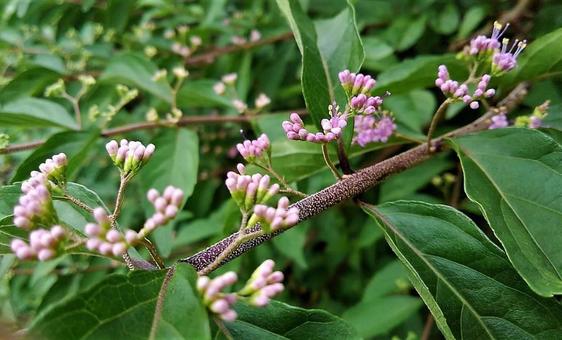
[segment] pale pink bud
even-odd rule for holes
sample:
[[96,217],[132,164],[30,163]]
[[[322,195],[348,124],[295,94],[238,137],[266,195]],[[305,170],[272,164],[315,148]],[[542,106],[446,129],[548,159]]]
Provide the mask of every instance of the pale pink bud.
[[99,252],[104,255],[108,255],[112,254],[113,246],[111,243],[104,242],[100,244],[98,248]]
[[201,276],[199,277],[198,277],[196,285],[198,290],[199,291],[201,292],[206,289],[211,280],[210,279],[209,277],[205,276]]
[[170,219],[175,217],[177,215],[178,209],[177,207],[173,205],[170,205],[166,207],[165,212],[165,216]]
[[86,243],[86,248],[92,251],[97,250],[101,243],[100,239],[96,238],[90,238],[92,239],[88,239]]
[[99,208],[95,208],[93,212],[93,215],[96,221],[101,224],[105,224],[110,222],[106,212],[105,212],[104,208],[98,207]]
[[15,253],[18,258],[22,260],[25,260],[30,259],[33,257],[34,253],[31,248],[27,247],[21,247],[17,249]]
[[30,220],[24,217],[20,216],[14,218],[14,225],[15,225],[20,228],[25,229],[26,229],[30,228],[31,224]]
[[57,240],[59,240],[63,238],[65,234],[65,229],[58,225],[56,225],[52,227],[50,232],[51,232],[52,237],[56,239]]
[[25,247],[27,247],[27,245],[23,240],[19,239],[13,239],[11,242],[11,248],[14,253],[20,248]]
[[225,321],[230,322],[235,321],[237,317],[237,313],[233,310],[231,309],[226,312],[227,313],[220,314],[220,318]]
[[41,249],[38,253],[38,259],[41,261],[46,261],[54,257],[55,255],[55,254],[54,250],[50,249]]
[[283,273],[279,271],[276,271],[272,273],[267,277],[267,282],[271,284],[272,283],[278,283],[282,282],[284,278],[284,274]]
[[210,305],[210,310],[215,313],[218,314],[222,314],[228,311],[230,307],[230,306],[226,300],[222,299],[219,299],[215,301]]
[[147,199],[152,203],[154,203],[159,196],[159,192],[156,189],[152,188],[147,192]]
[[175,189],[172,196],[171,203],[174,205],[179,207],[180,206],[182,201],[183,201],[184,195],[183,191],[180,189]]
[[106,240],[112,243],[115,243],[121,240],[122,238],[122,237],[118,230],[112,229],[108,231],[106,235]]
[[114,139],[106,144],[106,149],[108,153],[112,158],[116,156],[119,148],[118,144]]
[[153,144],[148,144],[145,149],[144,151],[143,158],[142,156],[143,161],[145,161],[147,160],[151,157],[155,150],[155,145]]
[[137,232],[133,230],[127,230],[125,234],[125,238],[128,244],[133,244],[137,242],[139,238],[138,238],[139,236]]
[[164,191],[163,193],[163,197],[167,200],[165,201],[171,201],[173,194],[175,190],[176,189],[172,186],[167,186]]
[[158,197],[154,203],[154,206],[156,210],[160,212],[164,212],[168,204],[166,199],[163,197]]
[[85,233],[89,236],[95,236],[99,235],[101,231],[101,227],[99,225],[92,223],[87,223],[85,227]]
[[124,254],[127,248],[126,244],[121,242],[119,243],[117,243],[112,246],[112,252],[114,256],[118,256]]

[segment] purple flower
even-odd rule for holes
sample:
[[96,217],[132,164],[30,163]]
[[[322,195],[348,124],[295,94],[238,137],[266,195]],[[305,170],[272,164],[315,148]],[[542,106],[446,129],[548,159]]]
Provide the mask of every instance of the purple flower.
[[49,181],[44,173],[33,171],[30,178],[22,183],[21,189],[24,194],[20,197],[18,203],[13,209],[14,218],[13,222],[17,227],[29,230],[37,226],[49,226],[57,223],[57,216],[53,206],[51,194],[49,190]]
[[389,137],[392,135],[396,128],[395,124],[391,116],[385,115],[379,118],[371,115],[359,115],[355,117],[355,122],[354,129],[356,134],[352,142],[363,147],[368,144],[374,142],[387,142]]
[[237,165],[238,173],[229,170],[225,183],[233,198],[240,208],[245,211],[249,211],[257,204],[264,204],[279,191],[280,187],[278,184],[270,184],[270,177],[267,175],[263,175],[258,173],[250,176],[245,174],[245,168],[242,163]]
[[59,252],[60,245],[66,238],[66,233],[63,227],[55,224],[50,230],[44,229],[38,229],[31,232],[29,238],[29,246],[25,241],[18,239],[13,239],[11,242],[11,248],[16,257],[22,260],[26,260],[37,259],[41,261],[46,261],[55,257]]
[[360,94],[355,96],[350,99],[350,106],[356,113],[371,114],[378,112],[384,100],[379,96],[374,96],[368,97],[364,94]]
[[123,138],[118,144],[114,139],[106,144],[106,149],[110,157],[116,166],[120,168],[123,173],[128,174],[135,174],[151,157],[155,150],[155,146],[152,144],[145,146],[141,143],[137,141],[129,141]]
[[491,119],[492,122],[488,128],[491,129],[506,128],[509,124],[509,123],[505,114],[503,113],[499,113],[499,114],[492,116]]
[[253,226],[259,222],[263,230],[268,232],[290,227],[296,224],[299,218],[299,211],[297,207],[289,208],[289,201],[287,197],[281,197],[278,202],[277,208],[269,207],[263,204],[258,204],[253,207],[253,214],[248,223],[248,226]]
[[516,67],[517,63],[517,58],[522,51],[526,46],[526,41],[520,41],[516,40],[508,50],[509,39],[503,39],[502,44],[501,50],[495,53],[492,59],[492,68],[494,73],[500,73],[509,71]]
[[353,73],[348,70],[343,70],[338,75],[339,80],[346,93],[350,96],[367,93],[375,86],[376,82],[370,75],[366,75]]
[[332,105],[330,105],[330,111],[331,119],[323,119],[321,122],[323,132],[312,133],[305,129],[303,121],[297,113],[292,113],[290,116],[290,121],[283,121],[282,126],[288,139],[306,141],[314,143],[327,143],[336,140],[341,134],[343,129],[347,124],[347,115],[337,112],[338,108],[337,106],[334,110]]
[[487,89],[489,83],[491,79],[490,75],[484,74],[477,85],[477,87],[472,95],[469,94],[469,90],[467,84],[460,84],[456,81],[450,79],[448,71],[445,65],[440,65],[438,69],[438,74],[435,83],[441,90],[443,94],[450,98],[457,100],[461,100],[467,104],[473,109],[479,108],[479,104],[477,100],[486,97],[492,97],[495,93],[495,89]]
[[197,289],[203,297],[203,302],[208,308],[212,312],[218,315],[223,321],[235,321],[237,314],[231,306],[237,301],[237,294],[228,294],[221,292],[226,288],[233,285],[237,280],[237,276],[235,272],[230,271],[212,279],[206,276],[200,276],[197,281]]
[[499,40],[508,28],[510,23],[508,23],[504,26],[496,21],[494,24],[492,34],[489,38],[483,35],[478,36],[471,40],[468,50],[468,55],[476,55],[481,53],[485,53],[496,50],[501,46]]
[[263,134],[255,140],[246,140],[242,143],[237,144],[236,148],[245,160],[249,162],[253,162],[258,158],[262,157],[264,151],[268,152],[270,145],[270,141],[266,134]]

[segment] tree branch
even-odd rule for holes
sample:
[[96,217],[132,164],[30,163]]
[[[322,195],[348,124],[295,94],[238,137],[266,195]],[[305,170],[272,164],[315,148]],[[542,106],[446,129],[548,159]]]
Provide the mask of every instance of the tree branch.
[[[389,176],[409,168],[431,157],[441,151],[444,139],[458,136],[485,129],[489,126],[491,117],[496,114],[498,110],[490,110],[474,122],[437,138],[432,139],[431,146],[436,150],[432,153],[425,143],[366,168],[346,177],[334,184],[297,202],[291,206],[299,209],[299,223],[341,202],[352,198],[364,192],[373,187]],[[214,261],[230,244],[238,239],[238,233],[234,233],[226,238],[191,256],[179,261],[191,264],[196,270],[200,271]],[[285,230],[257,237],[241,244],[224,260],[223,264],[241,255],[280,234]],[[527,84],[521,83],[509,95],[500,102],[498,106],[504,107],[508,112],[519,104],[527,92]],[[260,230],[258,225],[244,232],[248,233]]]

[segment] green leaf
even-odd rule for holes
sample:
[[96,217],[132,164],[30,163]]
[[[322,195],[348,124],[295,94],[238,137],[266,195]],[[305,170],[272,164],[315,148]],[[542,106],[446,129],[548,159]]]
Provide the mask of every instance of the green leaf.
[[[59,218],[64,224],[84,233],[84,228],[87,223],[92,220],[91,214],[87,211],[70,202],[66,198],[58,196],[54,196],[55,201],[54,204],[55,209]],[[108,209],[97,193],[86,187],[78,183],[68,182],[66,186],[66,193],[71,196],[79,200],[91,208],[102,207],[109,213]]]
[[210,339],[210,333],[206,311],[199,298],[195,285],[197,275],[191,266],[178,264],[175,270],[145,271],[132,271],[128,275],[114,274],[85,292],[79,293],[52,306],[39,315],[31,325],[30,332],[46,339],[106,339],[110,338],[139,339],[155,338],[160,339]]
[[0,219],[4,219],[7,216],[12,215],[14,207],[17,203],[22,193],[20,189],[20,184],[13,184],[0,187]]
[[212,88],[216,81],[204,79],[198,79],[196,80],[190,80],[186,82],[178,92],[177,101],[177,105],[182,108],[207,107],[215,107],[219,106],[227,108],[233,107],[230,101],[227,96],[223,96],[217,95]]
[[545,35],[530,43],[521,55],[518,61],[518,65],[514,73],[507,78],[506,82],[512,84],[524,80],[530,80],[540,78],[547,76],[562,75],[562,44],[559,43],[562,39],[562,27]]
[[388,243],[409,271],[412,283],[432,313],[440,330],[447,339],[505,339],[524,338],[554,339],[562,337],[562,307],[553,299],[542,298],[534,294],[511,266],[505,254],[486,237],[470,219],[451,207],[412,201],[401,201],[376,207],[366,204],[362,205],[363,209],[378,221],[386,236]]
[[295,262],[300,268],[306,269],[307,267],[306,257],[304,251],[307,235],[307,229],[305,226],[301,226],[289,233],[284,233],[273,239],[273,244],[278,251],[282,254]]
[[[56,82],[60,75],[54,71],[41,67],[34,67],[17,74],[8,84],[3,87],[0,93],[0,105],[22,97],[28,97],[36,95],[41,95],[46,87]],[[72,128],[76,127],[73,122]]]
[[423,14],[415,17],[405,16],[400,16],[394,20],[388,29],[384,33],[384,37],[396,50],[401,51],[405,50],[413,46],[422,36],[425,30],[427,19],[427,15]]
[[402,323],[413,315],[421,306],[422,302],[419,298],[405,295],[394,295],[394,293],[403,292],[407,291],[411,286],[408,277],[408,272],[398,260],[394,260],[377,272],[369,282],[359,303],[345,311],[342,318],[349,322],[357,329],[361,336],[368,338],[387,333],[394,328]]
[[169,184],[183,190],[185,196],[184,203],[191,194],[197,181],[199,157],[198,135],[192,131],[187,129],[168,129],[159,134],[152,142],[156,147],[156,152],[146,166],[141,170],[139,181],[144,192],[151,188],[155,188],[162,192]]
[[437,105],[436,100],[433,94],[426,90],[415,90],[402,94],[394,95],[386,98],[384,102],[385,108],[389,109],[395,114],[396,120],[399,125],[403,125],[410,129],[421,133],[423,128],[430,122]]
[[74,120],[63,106],[49,100],[27,97],[15,100],[0,106],[0,124],[7,126],[30,127],[59,127],[71,129],[76,129],[77,126]]
[[17,238],[27,240],[28,238],[28,232],[12,224],[13,216],[8,216],[0,220],[0,254],[10,254],[12,253],[10,245],[13,238]]
[[435,86],[435,80],[438,66],[442,64],[447,65],[452,77],[456,79],[462,79],[468,75],[466,68],[454,55],[449,54],[440,56],[419,56],[411,59],[407,59],[396,65],[389,68],[378,76],[377,81],[377,85],[373,92],[380,95],[387,91],[395,94],[407,92],[414,89],[431,87]]
[[99,135],[99,131],[95,130],[88,132],[82,132],[70,131],[58,133],[51,136],[45,143],[35,150],[32,154],[28,156],[18,168],[11,182],[22,181],[30,177],[30,171],[38,170],[40,164],[54,155],[62,152],[66,154],[68,159],[67,177],[72,178],[83,165],[85,160],[96,141]]
[[486,14],[486,10],[484,6],[471,6],[468,10],[464,16],[459,28],[458,35],[457,33],[457,38],[466,38],[477,28],[481,21],[485,18]]
[[148,60],[142,55],[130,52],[126,52],[118,55],[113,58],[101,76],[101,80],[114,83],[122,83],[148,92],[169,103],[172,103],[172,94],[170,86],[165,81],[155,82],[152,78],[158,69],[152,62]]
[[305,14],[297,1],[277,0],[277,4],[288,21],[302,56],[302,90],[307,108],[311,114],[316,125],[320,127],[320,120],[327,116],[329,104],[335,100],[342,103],[344,98],[343,89],[338,84],[338,72],[346,69],[357,71],[360,67],[364,58],[363,48],[355,22],[355,15],[353,6],[348,4],[347,8],[331,19],[322,20],[314,24]]
[[272,301],[266,308],[258,308],[245,305],[240,303],[236,304],[235,308],[239,315],[235,322],[225,323],[228,330],[235,339],[325,339],[329,338],[336,339],[359,339],[360,337],[352,327],[343,320],[322,310],[308,310],[291,306],[277,301]]
[[549,296],[562,293],[562,257],[560,253],[562,234],[558,232],[562,218],[562,151],[561,145],[537,130],[511,128],[486,131],[478,134],[454,139],[452,143],[459,156],[465,176],[465,190],[469,198],[478,204],[494,232],[501,242],[514,266],[534,291],[543,296]]
[[435,20],[429,20],[431,27],[437,32],[446,35],[452,34],[457,28],[459,24],[460,19],[460,15],[458,9],[454,3],[449,2],[443,7],[445,8],[440,8],[436,14]]

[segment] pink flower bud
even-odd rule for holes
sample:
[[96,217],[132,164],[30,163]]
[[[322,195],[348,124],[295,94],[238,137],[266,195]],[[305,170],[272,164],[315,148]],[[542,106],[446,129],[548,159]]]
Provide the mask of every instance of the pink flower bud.
[[31,226],[31,224],[30,220],[24,217],[20,216],[14,218],[14,225],[15,225],[20,228],[25,229],[29,229]]
[[164,212],[168,204],[167,200],[163,197],[158,197],[154,203],[154,206],[156,210],[160,212]]
[[101,254],[106,255],[110,255],[112,254],[113,246],[111,243],[106,242],[102,242],[99,246],[98,249]]
[[173,194],[175,190],[175,187],[171,186],[167,186],[164,191],[163,196],[168,202],[171,201]]
[[38,253],[38,259],[41,261],[46,261],[54,257],[55,255],[55,254],[54,250],[50,249],[41,249]]
[[175,189],[172,196],[171,203],[176,206],[179,207],[183,201],[184,195],[183,191],[180,189]]
[[96,238],[91,238],[87,240],[86,244],[86,248],[90,250],[90,251],[94,251],[98,249],[101,244],[101,243],[100,239]]
[[92,223],[87,223],[85,227],[85,233],[89,236],[96,236],[100,234],[101,232],[101,228],[99,225]]
[[111,158],[114,158],[117,154],[117,152],[119,148],[118,144],[114,139],[106,144],[106,149]]
[[23,240],[19,239],[12,239],[11,244],[11,248],[14,253],[20,248],[27,247],[27,245]]
[[126,252],[127,248],[126,244],[121,242],[119,243],[117,243],[112,246],[112,252],[114,256],[118,256],[123,254]]
[[170,205],[166,207],[165,212],[165,216],[170,219],[175,217],[177,215],[178,209],[177,207],[173,205]]
[[199,277],[198,277],[196,285],[197,286],[197,290],[201,292],[205,290],[210,282],[211,281],[209,277],[205,276],[201,276]]
[[159,196],[160,196],[158,191],[156,189],[152,188],[147,192],[147,198],[150,202],[154,204],[154,203]]
[[152,218],[153,220],[156,225],[157,226],[158,226],[162,225],[166,223],[166,219],[164,215],[161,213],[157,213],[152,216]]
[[56,225],[51,228],[51,234],[54,239],[59,240],[63,238],[65,234],[65,230],[60,225]]
[[118,231],[114,229],[110,229],[106,234],[106,240],[110,242],[111,243],[115,243],[121,240],[122,238],[122,236],[119,231]]
[[154,144],[148,144],[145,149],[144,152],[142,159],[144,161],[146,161],[151,157],[155,150],[155,148]]
[[22,260],[27,260],[32,258],[34,254],[34,253],[31,248],[27,247],[21,247],[17,249],[15,253],[18,258]]
[[217,314],[222,314],[227,312],[230,308],[230,306],[226,300],[222,299],[218,299],[211,304],[209,309],[213,312]]
[[104,209],[105,208],[97,207],[99,208],[95,208],[93,212],[93,215],[96,221],[101,224],[105,224],[110,223],[109,218],[107,215],[107,214]]
[[220,313],[220,318],[225,321],[230,322],[235,321],[237,317],[237,313],[233,310],[231,309],[226,312],[221,314]]
[[478,109],[479,107],[479,103],[476,101],[472,101],[470,104],[470,108],[473,109]]
[[127,243],[132,244],[136,243],[138,241],[139,237],[138,233],[136,231],[132,230],[127,230],[125,234],[125,238],[127,242]]
[[274,283],[278,283],[282,282],[284,278],[284,274],[283,273],[279,271],[275,271],[267,277],[267,282],[270,284]]
[[133,158],[136,162],[140,162],[143,158],[144,153],[145,151],[145,147],[141,145],[135,149],[133,156]]

